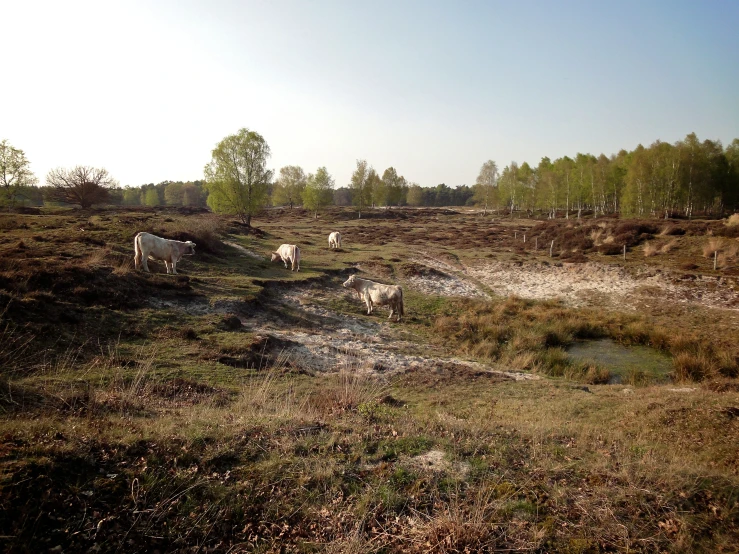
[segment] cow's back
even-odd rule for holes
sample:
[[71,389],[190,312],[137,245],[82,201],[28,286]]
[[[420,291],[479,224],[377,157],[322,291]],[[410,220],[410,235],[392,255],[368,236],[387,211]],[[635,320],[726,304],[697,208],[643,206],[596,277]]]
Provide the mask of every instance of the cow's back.
[[139,234],[138,237],[139,243],[143,254],[160,260],[171,261],[172,253],[172,247],[169,240],[145,232]]

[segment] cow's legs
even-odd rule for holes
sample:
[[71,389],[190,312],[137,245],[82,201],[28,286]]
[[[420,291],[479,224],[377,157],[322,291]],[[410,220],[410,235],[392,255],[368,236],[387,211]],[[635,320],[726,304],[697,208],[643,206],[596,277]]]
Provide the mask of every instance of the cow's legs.
[[149,272],[150,272],[149,268],[148,267],[148,253],[146,253],[142,252],[141,261],[141,265],[144,271]]
[[169,274],[171,273],[170,265],[171,267],[171,263],[165,260],[164,261],[165,266],[166,270],[166,273]]
[[371,315],[373,308],[372,301],[369,295],[370,294],[366,294],[364,298],[366,305],[368,309],[367,315]]
[[176,263],[174,260],[169,264],[171,265],[172,273],[176,275],[177,274],[176,267]]

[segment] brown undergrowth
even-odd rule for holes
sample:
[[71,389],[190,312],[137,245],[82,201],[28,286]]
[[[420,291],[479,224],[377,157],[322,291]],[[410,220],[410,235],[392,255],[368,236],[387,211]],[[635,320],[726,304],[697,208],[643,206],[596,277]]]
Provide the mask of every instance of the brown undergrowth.
[[[270,281],[274,297],[291,287],[282,269],[213,250],[184,263],[181,278],[136,272],[127,264],[135,231],[191,232],[201,215],[128,211],[17,216],[0,237],[0,292],[3,296],[0,359],[10,365],[0,384],[0,550],[12,552],[407,552],[731,552],[739,540],[738,472],[739,412],[735,352],[705,317],[706,333],[697,339],[689,327],[679,332],[648,317],[569,309],[558,303],[503,299],[486,302],[446,299],[407,290],[407,321],[385,327],[406,341],[439,341],[450,353],[595,383],[585,387],[560,378],[523,382],[449,362],[389,377],[376,374],[369,359],[322,374],[307,370],[301,358],[281,356],[283,344],[245,325],[284,326],[308,334],[324,332],[316,321],[253,293]],[[439,248],[438,258],[451,261],[484,255],[529,255],[517,242],[533,222],[481,223],[482,217],[430,210],[372,217],[373,226],[355,228],[352,211],[327,213],[332,225],[348,225],[343,252],[328,252],[323,229],[309,214],[267,214],[263,233],[237,237],[252,251],[265,251],[288,236],[305,240],[305,275],[323,265],[340,268],[367,260],[393,280],[436,275],[406,258],[408,243],[419,249]],[[608,337],[624,343],[648,344],[676,355],[676,376],[688,386],[606,386],[602,367],[567,365],[563,348],[574,338]],[[346,310],[337,302],[335,313],[350,318],[372,318]],[[669,253],[648,259],[662,264]]]
[[573,364],[562,349],[576,340],[609,337],[623,344],[647,345],[671,353],[674,361],[673,379],[678,382],[697,381],[718,377],[735,377],[739,372],[739,352],[716,349],[712,343],[681,331],[655,325],[641,316],[614,313],[605,315],[590,309],[570,309],[555,301],[539,302],[512,297],[490,301],[460,300],[452,304],[448,314],[437,317],[431,329],[445,345],[451,342],[468,355],[510,366],[516,369],[532,370],[554,376],[565,376],[593,383],[608,382],[608,371],[585,364]]

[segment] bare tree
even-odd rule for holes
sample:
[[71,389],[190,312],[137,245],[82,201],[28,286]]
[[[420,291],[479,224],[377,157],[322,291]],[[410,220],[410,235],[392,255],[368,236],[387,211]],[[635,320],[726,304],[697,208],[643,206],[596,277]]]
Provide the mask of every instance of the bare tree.
[[109,199],[109,189],[119,186],[117,181],[111,177],[105,169],[85,166],[77,166],[71,170],[60,168],[49,171],[46,180],[48,185],[53,187],[49,195],[50,199],[80,206],[84,208],[88,208],[95,204],[101,204]]

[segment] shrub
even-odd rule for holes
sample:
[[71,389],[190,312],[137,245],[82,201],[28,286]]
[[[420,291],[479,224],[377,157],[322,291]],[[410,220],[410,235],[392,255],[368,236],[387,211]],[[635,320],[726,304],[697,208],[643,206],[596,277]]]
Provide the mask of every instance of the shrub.
[[676,226],[672,224],[667,224],[660,231],[659,235],[664,236],[678,236],[685,235],[686,231],[684,228]]
[[221,251],[222,247],[222,243],[220,237],[224,230],[224,226],[220,218],[215,216],[183,217],[171,223],[167,223],[163,229],[164,238],[183,241],[193,241],[196,245],[196,252],[201,251],[209,253],[217,253]]
[[602,254],[610,256],[622,254],[623,250],[623,246],[613,243],[605,243],[598,248],[598,251]]

